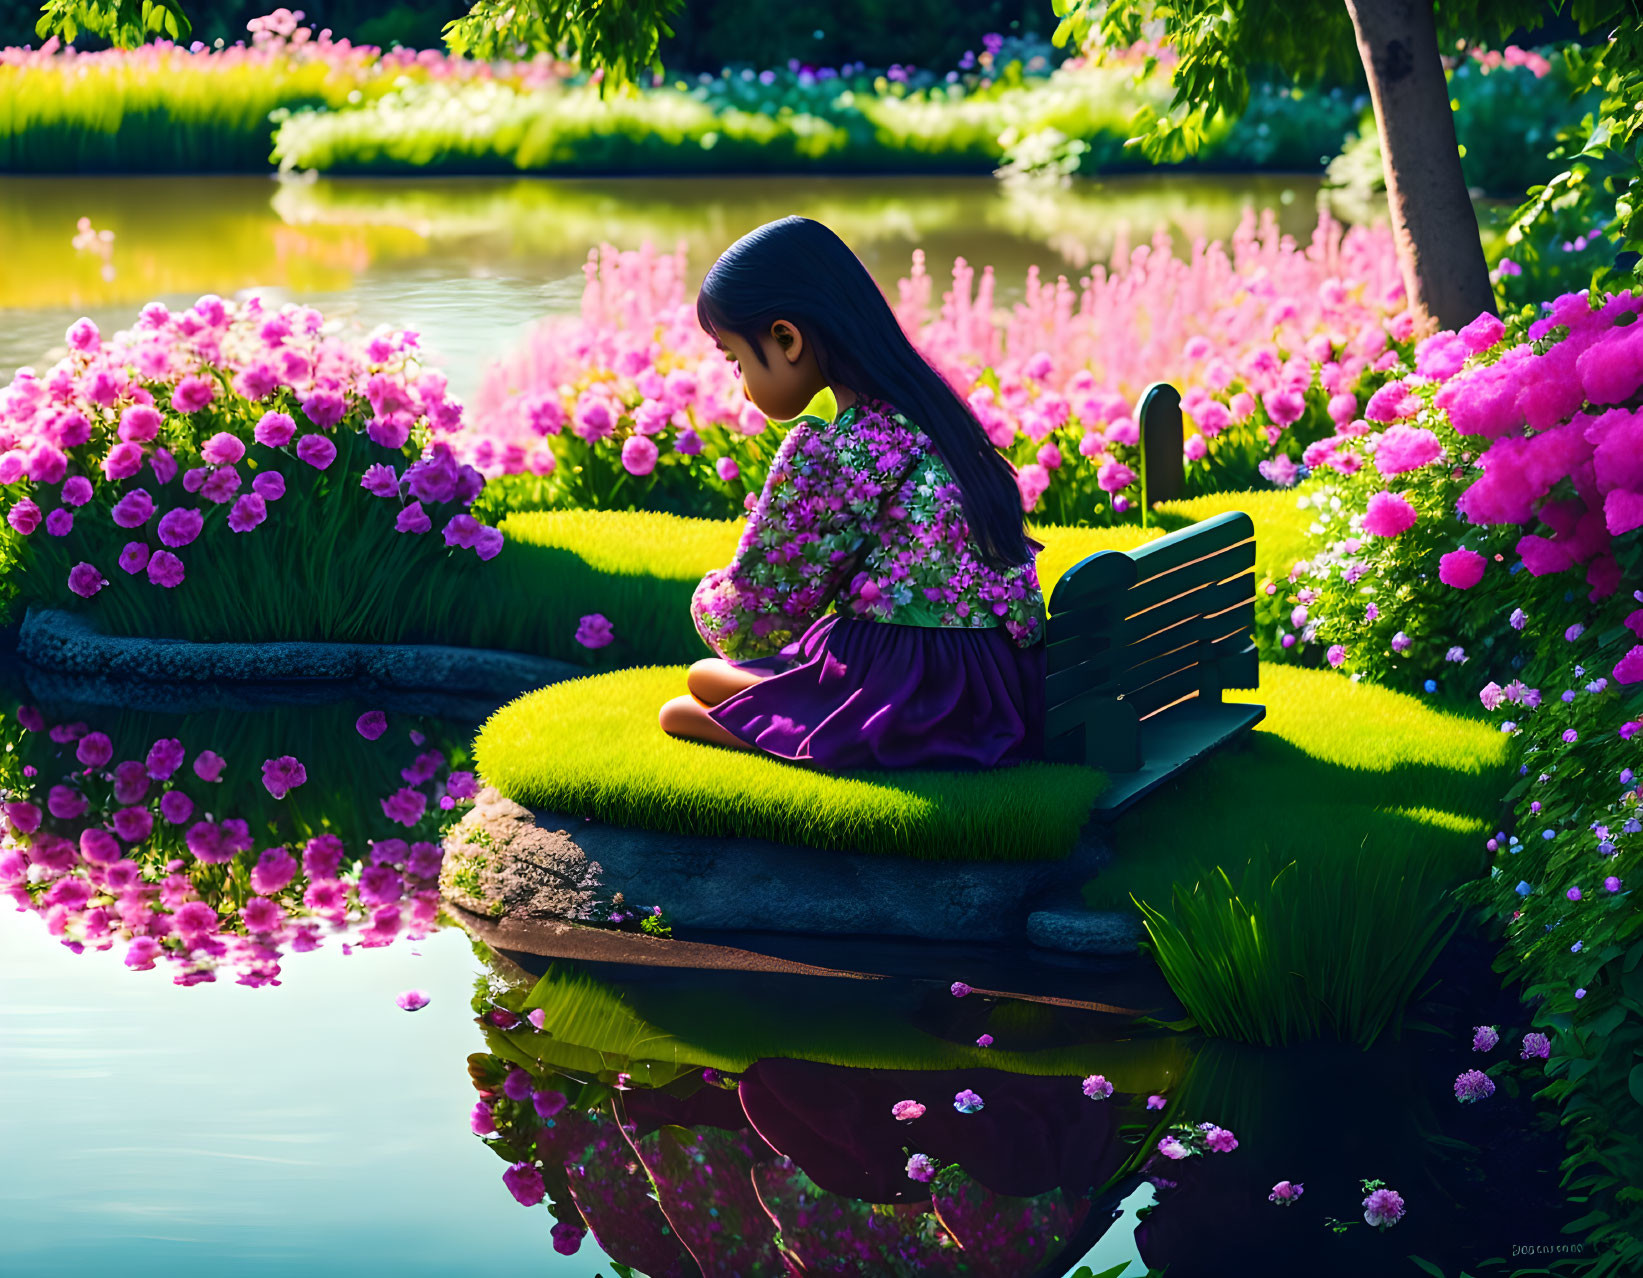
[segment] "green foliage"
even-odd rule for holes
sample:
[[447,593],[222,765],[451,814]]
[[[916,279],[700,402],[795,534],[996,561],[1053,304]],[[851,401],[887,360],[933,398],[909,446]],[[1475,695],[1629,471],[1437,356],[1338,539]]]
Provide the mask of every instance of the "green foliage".
[[474,744],[484,780],[524,806],[654,830],[718,837],[755,837],[804,846],[939,859],[1054,859],[1069,853],[1105,780],[1100,772],[1076,765],[1032,764],[982,773],[918,771],[829,775],[752,754],[675,739],[662,732],[656,716],[663,702],[685,691],[685,669],[675,666],[613,672],[545,687],[508,704],[486,721]]
[[[1330,77],[1352,82],[1360,76],[1355,34],[1347,8],[1336,0],[1245,0],[1184,0],[1164,6],[1149,0],[1054,0],[1055,13],[1063,19],[1055,34],[1055,43],[1123,49],[1155,34],[1179,56],[1174,71],[1175,95],[1165,112],[1143,107],[1136,111],[1131,145],[1139,147],[1151,162],[1173,161],[1196,152],[1206,139],[1208,121],[1218,113],[1241,116],[1249,101],[1252,69],[1274,65],[1299,83],[1315,83]],[[1476,39],[1480,32],[1497,31],[1502,39],[1519,26],[1539,25],[1541,7],[1532,0],[1461,0],[1440,6],[1439,44],[1452,47],[1457,36]],[[1150,74],[1156,60],[1148,58],[1137,74]],[[1161,20],[1162,32],[1149,29]]]
[[526,53],[566,51],[586,72],[604,72],[601,85],[626,86],[643,70],[660,72],[659,40],[673,33],[666,20],[683,6],[684,0],[475,0],[468,14],[446,25],[445,38],[453,53],[481,58],[501,58]]
[[76,40],[82,31],[102,38],[119,47],[135,47],[156,36],[186,42],[193,29],[179,0],[45,0],[35,32],[42,37],[54,34],[66,43]]
[[[1583,30],[1612,29],[1611,40],[1588,49],[1567,51],[1571,97],[1601,94],[1601,103],[1575,123],[1558,129],[1552,159],[1563,161],[1566,167],[1544,184],[1530,188],[1529,197],[1515,212],[1505,240],[1524,263],[1536,261],[1547,238],[1541,230],[1547,222],[1566,214],[1581,226],[1610,222],[1607,238],[1613,248],[1632,255],[1643,251],[1643,90],[1643,15],[1632,0],[1572,0],[1571,11]],[[1594,265],[1588,282],[1593,295],[1623,287],[1632,266],[1608,260]]]
[[[1163,102],[1169,90],[1162,76],[1134,84],[1121,72],[1099,69],[1047,78],[1004,77],[984,88],[944,84],[911,92],[879,75],[798,85],[785,73],[769,86],[728,74],[692,84],[686,80],[603,101],[587,87],[523,94],[501,84],[418,84],[347,110],[296,113],[281,124],[274,153],[282,168],[377,174],[408,169],[459,173],[518,172],[704,172],[792,170],[807,172],[988,172],[1046,137],[1085,144],[1076,165],[1084,173],[1141,170],[1150,165],[1124,143],[1137,101]],[[1246,121],[1235,113],[1212,120],[1194,165],[1315,169],[1344,139],[1357,112],[1339,93],[1308,95],[1299,104],[1284,90],[1262,88]]]
[[[1454,923],[1454,907],[1443,894],[1482,869],[1482,850],[1504,778],[1505,741],[1485,724],[1430,708],[1415,698],[1347,680],[1332,673],[1264,665],[1259,690],[1228,695],[1269,708],[1246,747],[1215,754],[1118,823],[1116,864],[1086,887],[1086,898],[1095,908],[1139,904],[1160,966],[1183,1003],[1206,1031],[1256,1042],[1278,1043],[1325,1034],[1366,1045],[1392,1025]],[[1204,839],[1202,813],[1215,811],[1220,837]]]

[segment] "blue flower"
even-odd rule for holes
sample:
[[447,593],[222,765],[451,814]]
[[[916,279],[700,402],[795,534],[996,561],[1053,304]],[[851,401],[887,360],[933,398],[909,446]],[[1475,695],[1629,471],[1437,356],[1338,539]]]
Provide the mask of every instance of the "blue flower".
[[1583,942],[1578,941],[1571,946],[1571,953],[1579,953],[1583,947]]
[[1436,691],[1437,687],[1436,681],[1432,679],[1427,679],[1424,684],[1424,690],[1428,693],[1432,693]]
[[1527,896],[1532,890],[1531,886],[1525,881],[1520,880],[1515,890],[1518,895],[1523,896]]
[[1543,830],[1541,837],[1545,840],[1550,840],[1555,838],[1555,831],[1551,829]]

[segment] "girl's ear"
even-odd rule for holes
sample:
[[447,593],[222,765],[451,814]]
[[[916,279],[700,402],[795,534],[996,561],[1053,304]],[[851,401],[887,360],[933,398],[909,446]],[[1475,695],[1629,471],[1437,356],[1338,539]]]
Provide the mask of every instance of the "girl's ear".
[[790,321],[778,320],[772,324],[771,334],[789,364],[795,364],[802,358],[804,347],[802,333]]

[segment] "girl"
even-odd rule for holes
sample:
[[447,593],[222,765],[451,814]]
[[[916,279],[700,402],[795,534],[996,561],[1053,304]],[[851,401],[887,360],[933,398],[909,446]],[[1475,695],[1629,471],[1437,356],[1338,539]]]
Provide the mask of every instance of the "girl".
[[[836,234],[816,221],[794,216],[764,225],[729,247],[699,290],[698,321],[737,368],[746,395],[769,419],[796,420],[778,451],[730,566],[707,574],[692,596],[697,631],[718,655],[690,667],[686,694],[663,705],[660,726],[671,733],[820,768],[983,768],[1042,757],[1045,611],[1033,558],[1040,546],[1026,536],[1013,468],[989,441],[967,405],[911,345],[868,271]],[[798,415],[824,387],[831,388],[841,411],[832,423]]]

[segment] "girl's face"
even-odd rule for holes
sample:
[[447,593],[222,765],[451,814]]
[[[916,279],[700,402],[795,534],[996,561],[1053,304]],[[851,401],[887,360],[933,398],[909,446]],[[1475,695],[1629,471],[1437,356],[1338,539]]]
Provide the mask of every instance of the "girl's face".
[[779,319],[773,323],[769,333],[759,335],[763,361],[748,342],[737,333],[725,332],[716,335],[719,348],[736,366],[747,398],[768,418],[775,421],[789,421],[801,415],[812,400],[825,386],[813,352],[795,325]]

